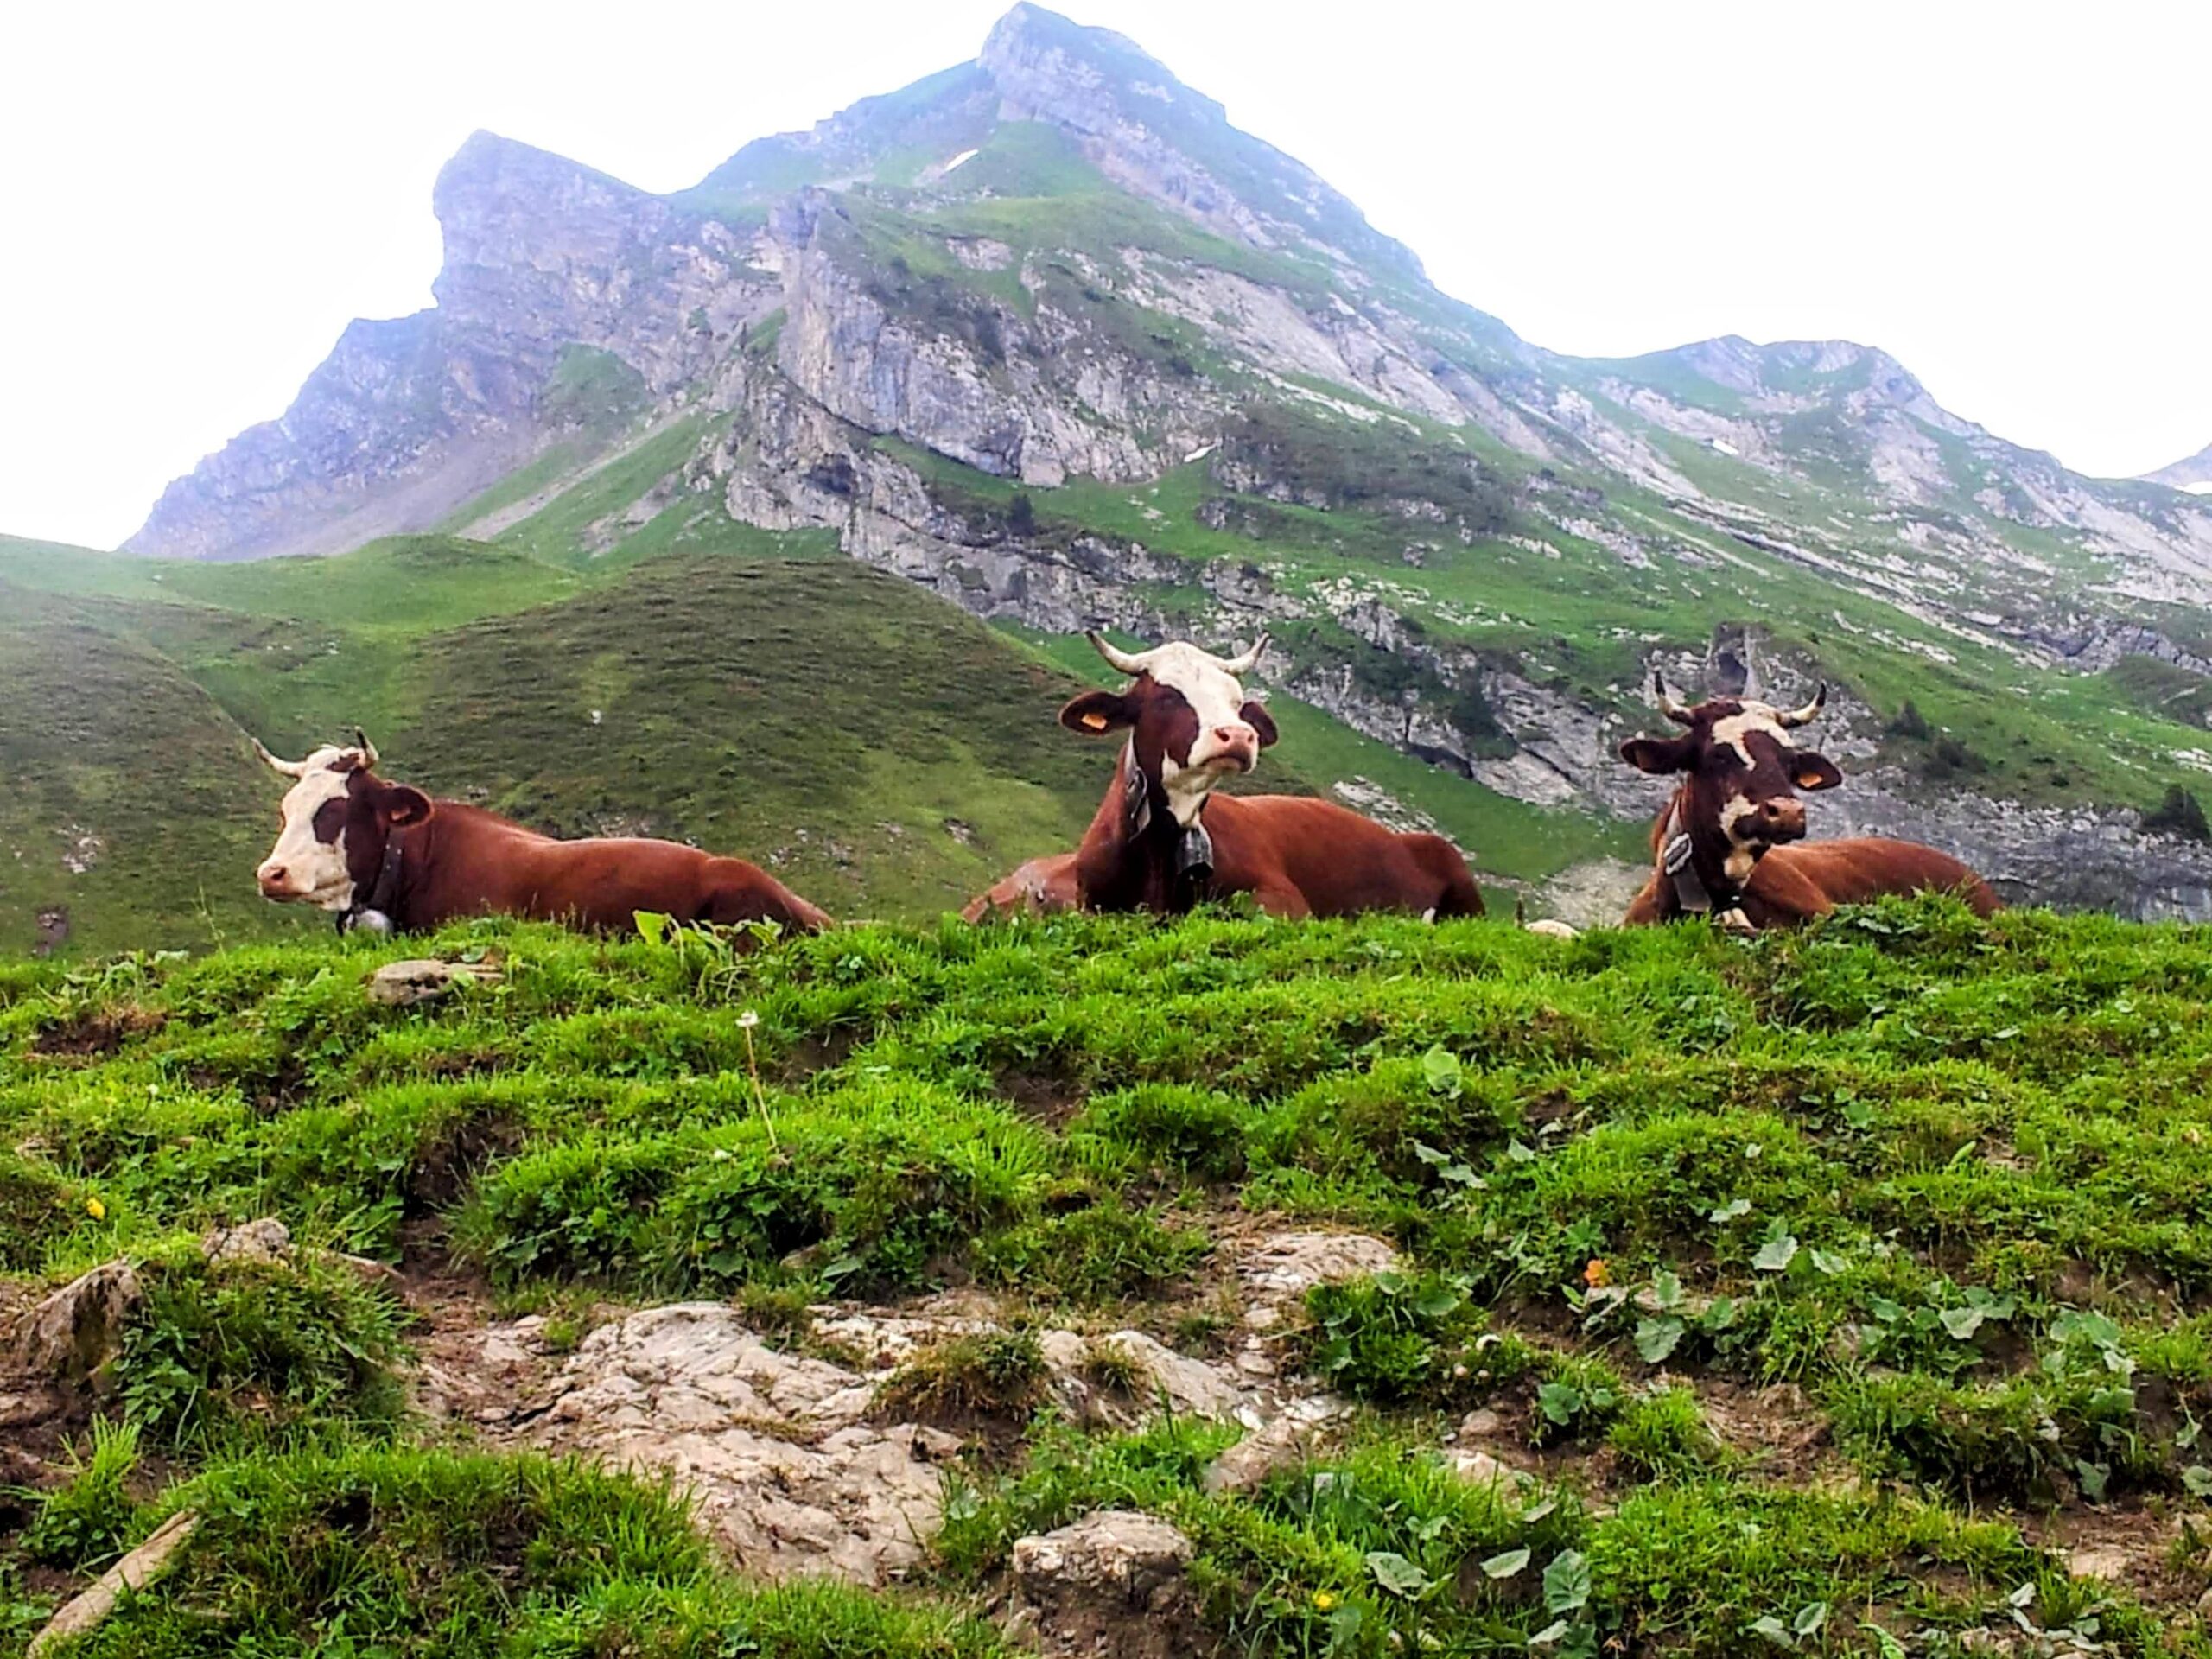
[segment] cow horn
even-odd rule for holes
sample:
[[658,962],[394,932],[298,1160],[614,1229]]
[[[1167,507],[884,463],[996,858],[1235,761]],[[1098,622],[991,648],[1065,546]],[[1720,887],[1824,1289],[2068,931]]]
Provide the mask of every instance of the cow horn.
[[1257,663],[1269,642],[1269,636],[1262,631],[1248,651],[1232,658],[1216,658],[1224,671],[1233,676],[1240,676],[1250,671]]
[[379,758],[374,746],[366,736],[363,729],[359,727],[355,728],[356,746],[361,754],[363,769],[372,770],[377,766]]
[[1653,690],[1660,710],[1668,719],[1680,724],[1688,725],[1694,723],[1694,717],[1689,708],[1677,702],[1666,690],[1662,671],[1655,670],[1653,679]]
[[1143,674],[1148,670],[1150,652],[1133,654],[1122,652],[1113,645],[1096,631],[1087,631],[1086,637],[1104,660],[1120,671],[1133,676]]
[[303,776],[307,766],[305,761],[293,762],[283,760],[273,753],[257,738],[250,738],[254,750],[264,763],[278,773],[296,779]]
[[1785,711],[1777,710],[1777,722],[1785,728],[1793,728],[1807,725],[1820,714],[1824,707],[1827,693],[1826,683],[1821,681],[1810,701],[1801,709]]

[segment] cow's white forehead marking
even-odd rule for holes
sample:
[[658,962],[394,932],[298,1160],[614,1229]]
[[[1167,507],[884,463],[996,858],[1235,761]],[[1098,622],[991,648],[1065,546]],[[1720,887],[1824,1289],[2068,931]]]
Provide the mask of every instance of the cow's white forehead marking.
[[1223,669],[1210,655],[1185,642],[1168,642],[1155,652],[1147,665],[1153,680],[1179,693],[1197,716],[1197,730],[1185,764],[1163,754],[1160,764],[1161,781],[1174,819],[1186,828],[1196,820],[1220,773],[1205,762],[1222,748],[1212,735],[1217,727],[1243,723],[1242,709],[1247,699],[1240,681]]
[[280,867],[285,871],[285,896],[290,899],[312,903],[323,909],[334,911],[350,908],[353,894],[343,830],[329,844],[319,841],[315,835],[314,822],[322,806],[347,794],[352,769],[333,770],[334,763],[359,759],[359,752],[325,745],[306,758],[303,774],[289,788],[280,805],[283,822],[276,842],[265,859],[262,868]]
[[1221,668],[1209,655],[1185,642],[1172,642],[1160,648],[1147,666],[1153,679],[1179,692],[1197,714],[1201,732],[1239,720],[1246,697],[1239,680]]
[[1793,746],[1776,709],[1763,702],[1749,702],[1744,703],[1739,713],[1713,722],[1709,735],[1710,741],[1732,748],[1748,769],[1754,762],[1746,741],[1752,732],[1765,732],[1776,739],[1786,753]]

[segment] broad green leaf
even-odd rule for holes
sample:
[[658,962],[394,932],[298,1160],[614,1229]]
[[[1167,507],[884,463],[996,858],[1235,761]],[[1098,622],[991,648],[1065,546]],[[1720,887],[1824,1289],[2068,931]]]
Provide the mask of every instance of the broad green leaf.
[[1567,1620],[1560,1618],[1528,1638],[1528,1645],[1531,1648],[1548,1646],[1557,1643],[1568,1633],[1571,1627]]
[[1969,1305],[1962,1307],[1942,1310],[1940,1316],[1944,1329],[1955,1339],[1962,1341],[1971,1339],[1979,1330],[1986,1317],[1986,1309],[1976,1306]]
[[1670,1269],[1662,1268],[1655,1272],[1652,1287],[1654,1301],[1662,1312],[1671,1312],[1681,1303],[1682,1287],[1680,1276]]
[[1684,1322],[1675,1316],[1656,1317],[1641,1320],[1634,1336],[1635,1347],[1646,1363],[1657,1364],[1663,1361],[1675,1350],[1685,1331]]
[[2111,1471],[2109,1465],[2095,1464],[2077,1458],[2075,1469],[2083,1497],[2092,1503],[2101,1501],[2106,1492]]
[[1464,1299],[1447,1287],[1436,1287],[1426,1291],[1411,1303],[1413,1312],[1425,1319],[1440,1320],[1447,1317],[1460,1306]]
[[1874,1643],[1878,1659],[1908,1659],[1908,1651],[1898,1639],[1882,1626],[1863,1622],[1859,1628],[1870,1636]]
[[1754,1256],[1752,1266],[1760,1272],[1778,1273],[1787,1270],[1799,1250],[1799,1241],[1793,1236],[1783,1233],[1766,1241]]
[[2185,1487],[2192,1495],[2201,1498],[2212,1497],[2212,1468],[2202,1464],[2189,1465],[2183,1471],[2182,1477]]
[[1586,1557],[1580,1551],[1570,1549],[1562,1552],[1547,1568],[1542,1578],[1546,1608],[1555,1615],[1569,1614],[1587,1605],[1591,1591],[1591,1574]]
[[1532,1554],[1531,1548],[1524,1547],[1498,1554],[1480,1562],[1481,1570],[1488,1579],[1496,1580],[1509,1578],[1516,1574],[1529,1564]]
[[1452,1098],[1459,1097],[1462,1089],[1462,1068],[1459,1057],[1438,1045],[1431,1048],[1423,1058],[1422,1065],[1425,1081],[1433,1092]]
[[1845,1258],[1839,1255],[1815,1247],[1809,1253],[1810,1259],[1815,1269],[1823,1274],[1831,1277],[1839,1275],[1846,1270],[1847,1263]]
[[1417,1598],[1431,1586],[1431,1579],[1419,1566],[1401,1554],[1390,1552],[1370,1552],[1365,1558],[1367,1567],[1379,1586],[1393,1594],[1408,1598]]
[[1540,1408],[1547,1419],[1554,1424],[1563,1427],[1570,1423],[1584,1404],[1581,1391],[1572,1385],[1553,1382],[1541,1384],[1538,1392]]
[[1725,1224],[1742,1217],[1749,1213],[1751,1206],[1749,1200],[1738,1198],[1712,1211],[1707,1219],[1715,1224]]
[[671,918],[666,913],[639,910],[633,912],[633,921],[641,938],[649,944],[660,944],[665,939]]
[[1816,1601],[1801,1608],[1791,1621],[1791,1629],[1798,1637],[1808,1637],[1820,1630],[1825,1624],[1828,1616],[1828,1605],[1824,1601]]
[[1751,1628],[1753,1632],[1782,1647],[1793,1649],[1796,1645],[1796,1639],[1779,1618],[1772,1615],[1766,1615],[1755,1621]]

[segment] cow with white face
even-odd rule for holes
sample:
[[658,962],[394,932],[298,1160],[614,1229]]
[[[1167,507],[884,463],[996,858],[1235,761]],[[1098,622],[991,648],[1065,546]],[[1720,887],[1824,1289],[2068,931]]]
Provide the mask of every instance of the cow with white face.
[[1620,745],[1621,758],[1649,774],[1678,777],[1677,789],[1653,828],[1656,870],[1624,918],[1627,925],[1656,923],[1686,914],[1705,914],[1737,931],[1800,923],[1844,903],[1928,888],[1959,891],[1984,914],[1997,908],[1997,899],[1980,877],[1946,854],[1911,842],[1866,836],[1804,844],[1808,814],[1796,792],[1831,789],[1844,781],[1836,766],[1815,750],[1801,747],[1792,734],[1817,718],[1826,702],[1825,683],[1803,707],[1788,710],[1749,696],[1714,698],[1690,707],[1675,701],[1656,674],[1653,689],[1662,714],[1687,730],[1675,738],[1634,738]]
[[498,913],[559,922],[601,931],[627,931],[639,911],[658,912],[681,922],[725,925],[766,921],[808,933],[831,925],[824,913],[751,863],[668,841],[641,838],[555,839],[467,803],[437,798],[378,775],[375,747],[358,730],[353,747],[322,747],[296,763],[281,760],[256,741],[255,749],[268,766],[292,781],[282,804],[279,839],[256,874],[262,893],[273,901],[310,905],[334,914],[340,931],[425,929],[458,918]]
[[1112,666],[1134,677],[1122,691],[1092,690],[1071,700],[1059,712],[1061,725],[1082,735],[1127,734],[1115,775],[1074,861],[1075,887],[1084,908],[1179,912],[1205,898],[1249,892],[1262,908],[1280,916],[1339,915],[1370,910],[1400,910],[1435,916],[1481,914],[1483,901],[1459,851],[1439,836],[1399,834],[1332,803],[1308,798],[1229,795],[1217,789],[1225,779],[1249,772],[1279,734],[1264,706],[1247,696],[1241,677],[1256,664],[1268,642],[1264,635],[1247,652],[1224,658],[1179,640],[1137,653],[1122,652],[1093,632],[1090,642]]
[[[393,843],[391,830],[427,819],[432,808],[428,798],[411,786],[387,782],[373,774],[379,756],[365,734],[357,730],[355,747],[322,746],[298,762],[282,760],[255,739],[255,752],[270,769],[294,780],[279,806],[281,826],[277,841],[256,872],[262,896],[276,902],[308,904],[336,915],[341,932],[359,925],[378,931],[390,931],[391,918],[372,902],[382,852]],[[377,861],[357,874],[350,855],[366,836],[370,830],[378,844]]]

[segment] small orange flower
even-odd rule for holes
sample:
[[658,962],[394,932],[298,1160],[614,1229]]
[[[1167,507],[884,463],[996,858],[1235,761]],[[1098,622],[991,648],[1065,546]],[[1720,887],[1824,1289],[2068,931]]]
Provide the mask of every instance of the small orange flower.
[[1605,1287],[1612,1281],[1609,1264],[1603,1258],[1593,1258],[1586,1264],[1582,1275],[1586,1285],[1592,1289]]

